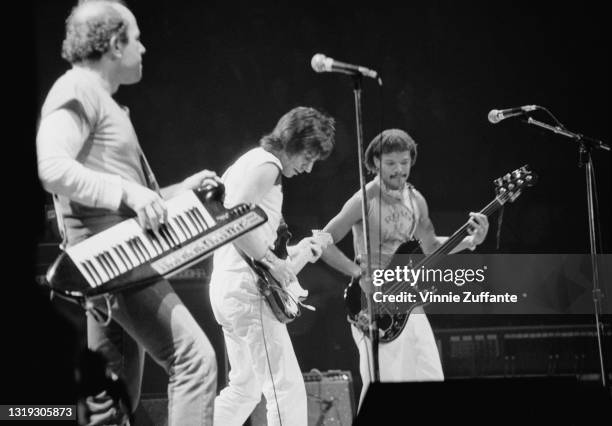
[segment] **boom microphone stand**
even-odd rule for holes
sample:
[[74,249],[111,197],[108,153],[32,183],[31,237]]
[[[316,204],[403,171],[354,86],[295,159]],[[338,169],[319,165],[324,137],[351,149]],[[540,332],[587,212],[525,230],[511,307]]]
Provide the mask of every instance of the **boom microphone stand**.
[[356,121],[357,139],[357,145],[361,194],[362,222],[365,248],[366,266],[365,289],[368,288],[367,297],[367,308],[370,321],[369,330],[372,352],[371,356],[373,369],[373,373],[372,382],[380,382],[378,353],[379,341],[379,336],[377,323],[374,311],[372,296],[372,268],[370,248],[370,243],[369,222],[367,219],[368,205],[365,186],[365,176],[366,174],[363,156],[364,151],[363,144],[363,132],[361,102],[362,82],[362,74],[353,74]]
[[[593,282],[593,289],[592,291],[594,306],[595,323],[597,331],[598,352],[600,363],[600,368],[602,385],[606,387],[608,378],[606,370],[603,345],[602,339],[604,334],[604,325],[601,321],[600,317],[602,310],[602,300],[604,296],[601,291],[599,284],[599,279],[597,259],[596,255],[595,212],[593,197],[594,192],[593,183],[594,174],[591,153],[592,149],[600,149],[610,151],[610,146],[598,140],[576,133],[570,132],[561,125],[553,126],[529,117],[524,121],[530,124],[543,128],[566,137],[572,139],[579,144],[579,167],[585,166],[587,198],[587,206],[589,226],[589,232],[591,263]],[[544,107],[543,109],[548,112]]]
[[353,78],[357,136],[357,146],[359,166],[360,186],[362,196],[361,211],[365,248],[366,275],[363,279],[367,297],[367,308],[370,322],[369,329],[372,350],[371,357],[373,361],[373,373],[372,382],[379,382],[379,369],[378,354],[379,338],[378,329],[374,313],[372,294],[372,267],[370,245],[369,223],[367,219],[368,205],[366,196],[365,183],[365,165],[363,159],[363,132],[361,103],[362,77],[366,76],[377,80],[378,84],[382,87],[382,81],[377,72],[362,66],[337,61],[322,54],[315,54],[310,62],[314,72],[335,72],[349,75]]

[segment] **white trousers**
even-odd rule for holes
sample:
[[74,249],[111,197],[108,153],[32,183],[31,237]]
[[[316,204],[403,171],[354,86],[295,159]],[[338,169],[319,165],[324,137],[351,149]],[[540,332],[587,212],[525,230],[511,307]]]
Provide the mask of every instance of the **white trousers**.
[[[440,359],[433,332],[426,316],[421,308],[416,308],[410,315],[405,327],[397,338],[389,343],[379,344],[379,370],[381,382],[428,381],[443,381],[444,377]],[[363,384],[360,399],[360,406],[373,376],[371,354],[371,340],[355,327],[351,325],[352,334],[359,351],[360,365],[360,373]]]
[[260,401],[262,391],[267,401],[267,415],[268,425],[299,426],[307,426],[307,397],[302,375],[286,326],[277,320],[263,298],[255,288],[256,276],[250,269],[238,271],[213,271],[210,287],[211,306],[216,319],[222,327],[230,365],[229,384],[215,400],[214,413],[214,424],[220,426],[242,425]]

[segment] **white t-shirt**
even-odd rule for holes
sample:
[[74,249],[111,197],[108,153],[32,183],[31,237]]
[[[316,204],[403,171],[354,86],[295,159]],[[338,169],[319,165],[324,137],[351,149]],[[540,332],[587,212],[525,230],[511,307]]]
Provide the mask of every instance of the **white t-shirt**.
[[[232,197],[245,182],[245,178],[251,170],[265,163],[274,163],[282,172],[282,164],[278,158],[262,148],[258,147],[251,150],[243,155],[223,174],[222,179],[225,186],[225,199],[224,204],[228,209],[239,203]],[[272,247],[277,237],[277,230],[282,218],[282,211],[283,195],[280,180],[267,192],[258,204],[268,216],[268,221],[251,232],[258,238],[265,242],[267,246]],[[213,266],[214,270],[240,270],[248,267],[232,243],[217,250],[214,255]]]

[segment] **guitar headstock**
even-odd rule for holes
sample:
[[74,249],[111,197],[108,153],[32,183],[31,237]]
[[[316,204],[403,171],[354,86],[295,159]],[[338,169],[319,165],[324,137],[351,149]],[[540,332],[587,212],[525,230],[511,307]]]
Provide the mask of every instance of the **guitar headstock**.
[[273,253],[279,258],[284,259],[288,257],[287,246],[292,236],[292,234],[289,230],[288,226],[283,220],[277,229],[277,238],[274,243]]
[[534,185],[537,181],[537,175],[528,168],[528,164],[514,171],[494,180],[495,190],[499,200],[503,203],[507,201],[513,202],[520,194],[523,189]]

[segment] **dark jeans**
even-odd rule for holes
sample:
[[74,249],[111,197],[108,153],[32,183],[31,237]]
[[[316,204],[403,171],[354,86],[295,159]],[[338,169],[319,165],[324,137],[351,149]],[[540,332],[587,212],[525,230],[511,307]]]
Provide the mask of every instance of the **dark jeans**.
[[[168,395],[168,424],[185,426],[190,425],[212,425],[214,400],[216,394],[217,368],[215,353],[208,339],[166,280],[164,280],[143,289],[126,291],[111,296],[112,322],[107,326],[103,326],[88,314],[88,345],[90,349],[101,352],[107,359],[111,370],[125,381],[131,399],[134,410],[139,401],[145,351],[149,353],[156,362],[165,369],[169,376]],[[104,302],[101,300],[96,302],[96,306],[105,311]]]

